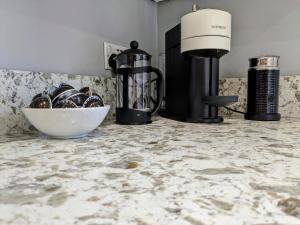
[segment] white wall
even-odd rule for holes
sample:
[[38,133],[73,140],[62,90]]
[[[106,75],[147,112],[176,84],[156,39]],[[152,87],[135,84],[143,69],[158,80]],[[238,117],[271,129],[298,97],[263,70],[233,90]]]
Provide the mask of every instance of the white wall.
[[103,60],[103,41],[107,41],[128,46],[131,40],[136,40],[140,42],[140,47],[144,49],[154,56],[154,62],[156,62],[157,57],[157,12],[155,3],[148,0],[0,0],[0,68],[5,68],[34,71],[51,72],[57,72],[75,74],[105,75]]
[[233,14],[233,29],[232,52],[223,58],[221,62],[221,74],[224,76],[239,76],[247,74],[248,64],[248,58],[263,54],[275,54],[281,56],[281,72],[286,75],[291,74],[300,74],[300,0],[167,0],[158,4],[158,20],[159,52],[164,52],[164,38],[165,32],[180,22],[180,17],[191,11],[193,3],[197,3],[203,8],[208,7],[222,9]]

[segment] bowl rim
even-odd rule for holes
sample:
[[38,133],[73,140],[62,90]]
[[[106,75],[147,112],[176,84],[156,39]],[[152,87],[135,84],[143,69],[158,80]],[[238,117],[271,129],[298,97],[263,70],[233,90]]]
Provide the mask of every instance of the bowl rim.
[[86,110],[93,111],[98,110],[104,108],[110,108],[110,105],[105,105],[101,107],[100,107],[82,108],[84,107],[76,108],[33,108],[25,107],[21,108],[21,110],[32,111],[88,111]]

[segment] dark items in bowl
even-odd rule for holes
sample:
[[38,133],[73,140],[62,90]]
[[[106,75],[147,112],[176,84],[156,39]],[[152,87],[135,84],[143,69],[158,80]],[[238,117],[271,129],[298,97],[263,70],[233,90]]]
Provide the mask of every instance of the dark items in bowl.
[[49,95],[52,100],[53,100],[54,96],[54,92],[58,89],[57,88],[56,86],[50,86],[47,90],[47,94]]
[[96,96],[92,96],[90,97],[84,102],[83,107],[88,108],[99,107],[103,107],[104,105],[102,99]]
[[41,96],[35,96],[32,101],[30,105],[30,108],[38,108],[42,109],[43,107],[43,109],[48,108],[52,108],[52,105],[51,98],[47,95],[38,94]]
[[88,97],[95,97],[99,99],[102,103],[104,106],[104,103],[100,95],[94,92],[91,92],[91,95]]
[[[81,89],[80,88],[80,92],[84,93],[86,98],[85,103],[84,101],[83,107],[100,107],[104,106],[104,104],[102,99],[100,95],[99,95],[95,92],[89,87],[85,87]],[[91,98],[91,97],[95,97],[96,98]],[[100,106],[95,106],[95,105],[99,105]]]
[[97,97],[103,102],[102,98],[101,97],[101,96],[94,92],[93,91],[91,96],[93,96]]
[[86,97],[96,96],[100,98],[101,100],[103,99],[99,96],[101,95],[99,95],[95,92],[89,87],[85,87],[83,88],[78,91],[84,93]]
[[70,85],[65,83],[62,83],[58,86],[61,87],[69,87],[71,89],[76,89],[74,87]]
[[86,99],[84,93],[77,93],[67,98],[67,100],[71,100],[73,102],[78,106],[83,106],[84,103]]
[[88,108],[95,107],[103,107],[104,105],[102,98],[89,87],[85,87],[79,90],[80,91],[75,90],[73,86],[63,83],[58,86],[58,88],[54,86],[49,87],[44,93],[41,93],[33,97],[32,101],[30,105],[31,108],[77,108],[84,107]]
[[73,89],[68,89],[70,90],[67,90],[63,92],[58,95],[52,100],[54,102],[52,103],[59,101],[61,101],[67,99],[72,96],[79,93],[77,90]]
[[38,98],[42,97],[43,95],[43,93],[40,93],[36,95],[32,98],[32,102]]
[[69,90],[76,90],[70,86],[60,86],[60,87],[56,89],[53,93],[53,101],[54,101],[60,96],[64,93]]
[[92,91],[90,87],[85,87],[79,90],[79,92],[86,94],[84,95],[88,97],[92,96]]
[[54,108],[78,108],[75,102],[74,102],[70,100],[61,100],[63,101],[58,101],[54,106]]

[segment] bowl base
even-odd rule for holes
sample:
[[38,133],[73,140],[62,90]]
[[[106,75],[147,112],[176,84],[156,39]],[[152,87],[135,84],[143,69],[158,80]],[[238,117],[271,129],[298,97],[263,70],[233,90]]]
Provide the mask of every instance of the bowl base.
[[59,140],[68,139],[78,139],[83,138],[87,136],[88,136],[88,134],[84,134],[72,136],[53,136],[45,134],[42,135],[44,135],[48,137],[48,138],[55,139],[61,139]]

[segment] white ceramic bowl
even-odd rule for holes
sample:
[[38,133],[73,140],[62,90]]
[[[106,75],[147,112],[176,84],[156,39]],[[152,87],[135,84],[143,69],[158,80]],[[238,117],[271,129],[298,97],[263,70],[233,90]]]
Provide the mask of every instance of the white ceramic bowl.
[[23,108],[22,111],[31,124],[37,129],[41,132],[49,136],[56,138],[77,138],[85,136],[90,132],[94,130],[102,123],[106,116],[111,106],[107,106],[102,107],[92,108],[77,108],[55,109],[43,109]]

